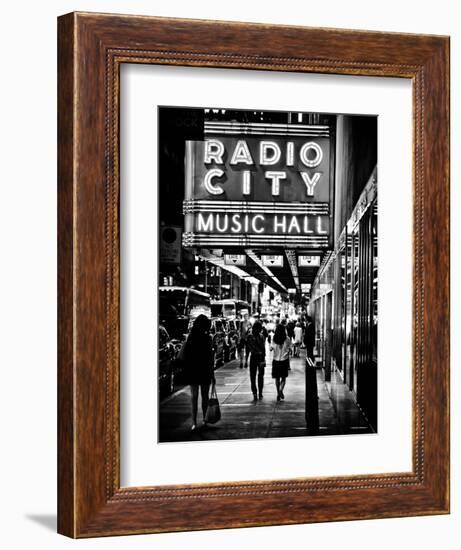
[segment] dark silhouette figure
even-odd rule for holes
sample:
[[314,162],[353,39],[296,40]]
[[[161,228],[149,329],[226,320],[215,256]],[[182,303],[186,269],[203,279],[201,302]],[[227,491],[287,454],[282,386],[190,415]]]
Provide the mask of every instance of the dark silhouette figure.
[[[259,391],[259,399],[263,398],[264,375],[265,365],[265,339],[262,333],[262,325],[258,320],[253,325],[251,333],[248,337],[247,342],[247,348],[250,354],[250,360],[249,364],[251,388],[254,396],[254,400],[257,400]],[[256,374],[258,377],[258,388],[256,385]]]
[[211,324],[209,319],[204,315],[199,315],[195,321],[185,344],[183,357],[187,381],[190,385],[191,391],[192,415],[192,430],[196,430],[197,424],[198,396],[200,390],[203,416],[205,424],[205,417],[208,404],[209,392],[210,384],[215,382],[214,371],[214,356],[212,346],[212,340],[209,333]]

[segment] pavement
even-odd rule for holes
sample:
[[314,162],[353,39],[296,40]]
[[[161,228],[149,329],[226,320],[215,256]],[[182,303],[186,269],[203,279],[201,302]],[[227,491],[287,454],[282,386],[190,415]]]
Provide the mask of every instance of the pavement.
[[[254,401],[250,386],[249,368],[241,369],[237,360],[230,361],[215,371],[217,393],[222,415],[221,420],[215,425],[202,426],[202,413],[199,399],[198,430],[191,431],[191,417],[190,388],[186,386],[163,400],[159,407],[159,443],[167,442],[267,438],[296,437],[312,435],[306,424],[305,413],[305,352],[301,349],[301,356],[290,360],[290,369],[284,392],[285,399],[277,402],[275,383],[271,376],[271,355],[269,351],[266,356],[267,365],[265,370],[263,399]],[[365,433],[370,431],[368,424],[344,389],[344,400],[350,413],[347,418],[353,418],[352,425],[344,427],[339,420],[344,417],[338,409],[337,399],[334,406],[331,396],[331,383],[324,380],[323,369],[319,368],[315,370],[317,375],[319,415],[319,431],[314,435],[335,435],[349,433]]]

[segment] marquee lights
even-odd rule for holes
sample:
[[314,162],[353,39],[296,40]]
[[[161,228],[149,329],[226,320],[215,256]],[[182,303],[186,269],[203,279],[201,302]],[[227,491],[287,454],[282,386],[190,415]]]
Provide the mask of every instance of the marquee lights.
[[250,122],[222,121],[208,121],[206,120],[204,124],[205,135],[217,134],[222,135],[261,135],[265,136],[270,135],[306,137],[329,137],[330,133],[330,129],[328,125],[313,125],[286,123]]
[[242,188],[243,195],[250,195],[251,191],[251,173],[248,171],[244,171],[243,176],[243,190]]
[[320,173],[316,172],[312,177],[307,173],[302,171],[301,175],[305,184],[306,184],[307,191],[307,195],[310,196],[314,196],[314,190],[316,185],[320,179]]
[[[224,177],[224,171],[218,168],[214,168],[206,171],[203,181],[204,186],[207,192],[212,195],[220,195],[225,193],[225,189],[217,183],[212,182],[213,179],[218,179]],[[287,175],[285,171],[265,171],[264,176],[267,181],[271,183],[271,192],[273,197],[279,196],[281,180],[287,180]],[[321,176],[321,172],[316,172],[311,176],[306,172],[299,172],[306,188],[306,196],[314,197],[315,188],[319,181]],[[251,176],[251,172],[247,170],[242,172],[242,183],[241,187],[243,195],[250,195],[252,187]]]
[[205,188],[209,194],[214,195],[219,195],[224,193],[224,190],[220,187],[213,184],[212,181],[213,178],[219,178],[223,176],[224,172],[220,169],[212,169],[207,171],[204,178],[204,184]]
[[220,122],[205,121],[205,139],[201,141],[186,141],[185,198],[183,204],[185,219],[183,240],[185,248],[216,247],[277,247],[317,249],[329,248],[330,240],[331,212],[330,134],[328,126],[318,126],[283,124]]
[[215,212],[213,213],[234,211],[236,212],[274,214],[281,213],[297,215],[301,214],[322,215],[329,215],[329,203],[312,203],[308,202],[300,203],[289,203],[273,201],[272,202],[258,201],[253,201],[249,202],[245,201],[213,200],[202,200],[188,199],[183,201],[183,213],[186,214],[198,212]]
[[272,196],[276,196],[280,195],[280,180],[286,179],[286,173],[282,171],[266,171],[265,174],[266,179],[270,179],[272,182]]
[[[281,160],[282,152],[281,145],[275,141],[268,141],[264,140],[259,142],[259,165],[265,166],[277,164]],[[316,142],[310,141],[303,144],[299,152],[300,161],[308,168],[314,168],[320,165],[323,159],[323,152],[321,147]],[[215,163],[220,165],[224,164],[225,147],[223,142],[217,139],[205,139],[204,154],[203,160],[205,164]],[[235,145],[231,158],[230,164],[235,165],[240,163],[253,166],[255,163],[246,140],[238,140]],[[285,166],[293,166],[294,162],[294,142],[288,141],[285,145],[286,156],[285,161]],[[309,158],[309,152],[314,152],[313,158]]]
[[265,246],[269,247],[310,248],[328,248],[328,237],[316,235],[299,236],[295,235],[268,235],[246,234],[239,235],[223,234],[199,234],[192,232],[185,232],[183,235],[183,246],[187,248],[199,247],[214,248],[218,246],[222,248],[227,246],[231,247],[252,246],[260,248]]
[[[323,153],[321,147],[317,143],[313,142],[308,142],[303,145],[300,151],[300,156],[301,160],[306,167],[313,168],[318,166],[322,162],[323,158]],[[314,151],[314,158],[309,160],[308,153],[309,151]]]
[[249,233],[260,234],[268,233],[273,234],[290,234],[307,235],[311,234],[324,235],[328,234],[327,227],[328,219],[324,216],[311,216],[307,215],[301,216],[281,214],[270,215],[258,214],[235,213],[235,214],[204,212],[197,213],[195,229],[198,233],[222,233],[245,234]]
[[[263,165],[273,165],[277,164],[280,160],[281,156],[281,150],[277,143],[273,141],[261,141],[260,146],[260,163]],[[290,162],[293,162],[292,155],[292,151],[290,151]],[[287,166],[293,164],[288,164],[288,159],[287,162]]]
[[[262,140],[259,145],[259,165],[264,166],[276,165],[281,161],[282,153],[282,147],[275,141]],[[303,144],[299,151],[299,160],[308,168],[317,168],[323,160],[323,150],[317,143],[310,141]],[[217,139],[207,139],[204,144],[203,159],[205,165],[211,164],[224,165],[224,157],[226,150],[223,142]],[[245,140],[238,140],[234,147],[229,164],[234,167],[240,164],[248,166],[256,166],[249,147]],[[224,176],[224,171],[216,167],[208,170],[204,176],[203,183],[207,192],[213,195],[224,194],[225,190],[217,183],[211,182],[215,178],[220,178]],[[264,177],[271,185],[272,196],[279,196],[281,181],[287,179],[287,171],[279,170],[277,171],[264,171]],[[322,172],[316,172],[312,175],[304,171],[300,171],[300,176],[306,187],[306,196],[314,196],[315,187],[319,182]],[[251,195],[251,170],[244,170],[242,174],[242,195]],[[285,166],[290,167],[294,166],[294,142],[288,141],[285,148]],[[312,158],[308,155],[313,152]]]
[[[282,148],[277,142],[264,140],[259,143],[259,166],[272,166],[280,162],[282,155]],[[308,141],[302,145],[299,151],[299,160],[308,168],[315,168],[320,165],[323,159],[323,152],[321,147],[313,141]],[[226,150],[223,142],[218,139],[206,139],[203,154],[203,161],[206,165],[211,164],[224,165],[224,157]],[[248,145],[244,139],[239,139],[234,147],[229,164],[234,167],[239,165],[256,166]],[[203,184],[210,195],[222,195],[226,191],[217,182],[213,183],[213,179],[222,178],[225,174],[223,170],[215,167],[208,170],[203,179]],[[280,183],[288,178],[285,170],[269,170],[264,172],[264,177],[271,185],[272,197],[280,196]],[[314,196],[315,186],[320,182],[321,172],[310,173],[303,171],[299,171],[300,176],[306,187],[306,194],[309,198]],[[243,195],[251,195],[251,170],[243,170],[241,184]],[[294,166],[294,145],[293,141],[287,141],[285,148],[285,166]],[[309,152],[313,152],[313,157],[309,156]]]
[[239,140],[234,150],[230,163],[231,165],[235,165],[241,163],[249,165],[253,165],[254,163],[249,149],[247,143],[243,140]]

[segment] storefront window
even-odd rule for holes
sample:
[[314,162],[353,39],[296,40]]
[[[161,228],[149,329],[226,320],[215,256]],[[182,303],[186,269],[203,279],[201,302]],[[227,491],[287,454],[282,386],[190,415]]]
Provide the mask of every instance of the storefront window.
[[341,370],[345,371],[344,370],[346,353],[345,354],[346,332],[346,278],[347,274],[346,265],[346,252],[345,248],[342,248],[340,255],[341,284],[341,308],[340,315],[341,325],[340,323],[341,328],[340,332],[341,336]]
[[373,253],[372,262],[373,262],[372,269],[372,329],[371,335],[372,361],[377,365],[377,338],[378,316],[378,232],[377,209],[377,201],[375,201],[372,210],[372,219],[371,223],[372,233]]
[[353,275],[352,288],[352,316],[351,347],[351,359],[350,378],[349,382],[350,388],[356,390],[357,372],[357,364],[358,360],[357,347],[359,336],[359,309],[360,305],[359,301],[360,277],[359,239],[359,224],[354,230],[352,237],[352,271]]

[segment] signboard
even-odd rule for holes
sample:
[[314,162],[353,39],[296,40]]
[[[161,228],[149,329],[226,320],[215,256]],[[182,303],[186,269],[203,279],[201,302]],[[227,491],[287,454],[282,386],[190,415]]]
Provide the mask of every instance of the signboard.
[[186,184],[184,205],[185,223],[184,246],[276,246],[320,248],[328,248],[331,222],[330,203],[330,139],[328,126],[312,126],[297,124],[238,123],[232,122],[205,122],[205,141],[186,141]]
[[304,294],[308,294],[310,292],[311,288],[311,284],[306,283],[302,283],[301,286],[301,292]]
[[316,267],[320,266],[320,257],[319,255],[311,256],[300,255],[298,258],[298,266],[301,267]]
[[269,267],[283,267],[283,256],[281,255],[263,255],[262,254],[261,259],[263,265]]
[[238,137],[232,136],[209,137],[202,141],[191,142],[194,148],[194,198],[199,199],[236,201],[234,200],[265,201],[278,200],[285,203],[294,201],[329,202],[329,138],[297,137],[277,138],[255,137],[244,134]]
[[181,258],[181,250],[182,242],[181,244],[182,228],[177,226],[162,226],[160,232],[160,263],[167,264],[173,264],[175,265],[180,264]]
[[246,266],[246,255],[242,254],[225,254],[224,257],[224,262],[226,265],[245,266]]
[[226,213],[198,212],[194,219],[193,229],[195,233],[240,235],[244,234],[267,235],[293,235],[320,236],[329,234],[329,216],[296,215],[280,213],[250,213]]

